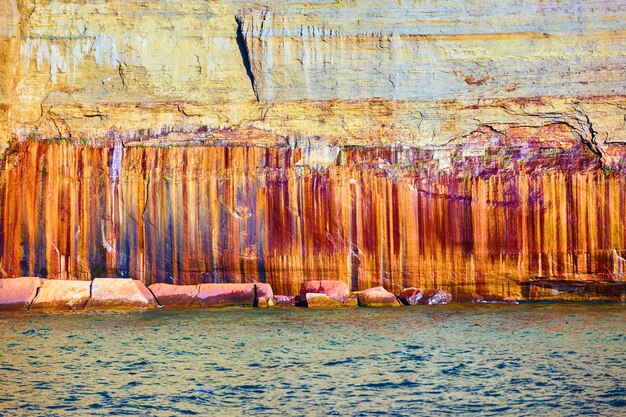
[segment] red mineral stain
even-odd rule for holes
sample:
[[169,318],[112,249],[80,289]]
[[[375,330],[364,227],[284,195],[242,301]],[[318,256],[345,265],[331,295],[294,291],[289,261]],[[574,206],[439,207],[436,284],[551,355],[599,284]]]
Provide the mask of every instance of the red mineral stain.
[[[489,294],[505,297],[520,296],[520,283],[538,276],[564,276],[576,279],[577,274],[607,274],[613,270],[613,249],[621,253],[626,247],[626,179],[622,166],[610,170],[600,165],[597,157],[563,124],[554,124],[539,128],[518,128],[498,133],[486,127],[476,130],[469,144],[450,149],[450,168],[442,169],[432,150],[416,148],[343,148],[333,163],[320,167],[303,165],[308,151],[281,146],[250,146],[124,147],[118,179],[111,173],[114,149],[38,141],[16,143],[7,154],[0,184],[0,274],[7,276],[44,276],[55,279],[87,279],[104,276],[134,277],[145,282],[178,284],[268,282],[278,294],[297,294],[303,280],[341,280],[354,291],[381,286],[397,295],[406,287],[441,289],[456,294]],[[608,149],[613,160],[623,160],[624,148]]]

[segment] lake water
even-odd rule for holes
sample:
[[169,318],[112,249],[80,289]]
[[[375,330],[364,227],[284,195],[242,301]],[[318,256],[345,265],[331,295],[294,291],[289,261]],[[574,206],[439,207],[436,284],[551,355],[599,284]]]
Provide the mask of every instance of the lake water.
[[314,311],[303,309],[232,309],[193,311],[93,312],[48,314],[32,313],[4,313],[0,315],[0,415],[55,416],[143,415],[148,416],[195,415],[229,416],[244,415],[314,416],[337,415],[465,415],[471,412],[480,415],[626,415],[626,307],[617,305],[536,304],[512,306],[460,306]]

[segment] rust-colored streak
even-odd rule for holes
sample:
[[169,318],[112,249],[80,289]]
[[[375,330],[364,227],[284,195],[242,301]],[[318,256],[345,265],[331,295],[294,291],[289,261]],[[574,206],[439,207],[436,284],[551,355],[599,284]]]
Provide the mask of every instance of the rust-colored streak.
[[334,164],[318,168],[302,165],[307,150],[282,147],[225,146],[123,149],[119,179],[112,175],[114,148],[77,147],[67,143],[25,142],[15,145],[7,157],[3,174],[0,244],[0,273],[8,276],[37,275],[67,279],[88,279],[98,276],[133,276],[149,283],[162,282],[181,284],[258,281],[271,283],[276,293],[296,294],[303,279],[340,279],[356,290],[381,285],[392,291],[411,286],[514,296],[519,295],[519,283],[535,276],[562,276],[605,273],[613,270],[611,252],[626,247],[626,179],[622,172],[604,172],[593,155],[582,145],[564,143],[523,148],[501,143],[477,156],[462,146],[451,151],[448,170],[440,169],[433,152],[421,149],[366,148],[342,149]]

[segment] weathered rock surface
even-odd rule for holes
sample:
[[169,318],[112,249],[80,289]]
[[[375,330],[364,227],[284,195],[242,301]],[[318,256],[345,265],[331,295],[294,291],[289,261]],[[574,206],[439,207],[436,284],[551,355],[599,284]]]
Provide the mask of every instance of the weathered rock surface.
[[41,279],[32,277],[22,277],[18,278],[0,279],[0,310],[27,310],[32,301],[34,300],[38,289],[42,286]]
[[173,307],[177,308],[182,307],[190,307],[195,303],[199,290],[199,285],[176,285],[160,283],[149,285],[149,290],[153,293],[160,305],[166,307]]
[[377,287],[373,288],[367,289],[358,293],[358,302],[359,306],[364,307],[399,307],[402,305],[393,293],[388,292],[385,288],[381,287]]
[[296,305],[295,297],[293,296],[281,295],[275,295],[275,298],[274,296],[276,306],[285,307],[292,307]]
[[257,298],[267,298],[269,299],[274,298],[274,294],[271,285],[270,285],[266,283],[255,283],[255,289],[256,293],[255,293]]
[[424,290],[413,287],[405,288],[402,292],[397,298],[405,305],[417,305],[424,296]]
[[424,291],[423,297],[419,301],[420,304],[429,305],[444,305],[449,303],[453,298],[451,294],[443,290],[438,289],[436,290],[428,290]]
[[157,303],[154,297],[141,281],[132,279],[116,278],[95,278],[92,283],[91,288],[91,297],[84,308],[89,309],[125,309],[148,308],[155,308]]
[[348,287],[344,282],[332,280],[315,280],[311,281],[306,281],[301,284],[299,296],[301,300],[308,300],[307,294],[314,293],[324,294],[330,298],[339,302],[339,303],[343,303],[349,295],[350,291]]
[[515,298],[510,298],[505,296],[490,294],[481,294],[482,302],[486,303],[497,304],[518,304],[519,300]]
[[263,308],[264,307],[273,307],[277,304],[276,303],[273,297],[258,297],[255,302],[255,306]]
[[200,284],[196,300],[197,305],[204,307],[248,306],[253,307],[255,303],[255,284],[244,283],[242,284],[219,284]]
[[346,307],[358,307],[358,298],[356,294],[352,293],[344,300],[343,304],[345,308]]
[[461,293],[454,294],[453,299],[455,302],[464,303],[483,303],[485,302],[484,298],[480,295],[476,293],[472,293],[460,292]]
[[[441,289],[503,296],[520,297],[519,283],[533,276],[579,272],[600,273],[614,268],[613,247],[622,247],[626,237],[623,221],[626,216],[626,170],[604,171],[597,158],[565,125],[553,125],[540,129],[515,129],[502,134],[487,128],[475,133],[467,143],[454,148],[451,168],[442,171],[433,151],[410,148],[340,148],[325,157],[333,161],[323,170],[302,169],[298,161],[314,158],[312,149],[213,146],[168,148],[114,147],[108,150],[45,142],[20,143],[7,158],[0,193],[2,207],[0,274],[32,276],[45,269],[49,278],[73,278],[85,280],[100,272],[136,277],[149,284],[163,282],[194,285],[211,280],[222,282],[265,281],[279,294],[297,294],[305,277],[341,280],[340,297],[356,291],[384,284],[387,288],[430,288],[434,278]],[[301,296],[320,290],[306,288]],[[33,228],[34,224],[47,224],[48,228]]]
[[79,310],[84,309],[91,295],[91,281],[63,280],[42,280],[42,285],[39,289],[35,298],[30,306],[30,310],[37,309],[66,309]]
[[[313,1],[304,13],[301,4],[271,0],[253,6],[234,0],[215,1],[209,4],[200,0],[142,4],[118,0],[99,3],[86,2],[4,0],[0,2],[0,122],[4,144],[14,132],[21,138],[36,130],[44,136],[103,138],[110,134],[128,138],[161,135],[165,126],[182,133],[204,128],[252,126],[293,137],[322,137],[342,144],[443,144],[466,135],[484,123],[499,129],[510,124],[538,126],[547,120],[583,123],[587,114],[601,143],[625,139],[622,107],[626,88],[620,77],[626,64],[620,52],[625,38],[623,27],[626,11],[619,2],[595,1],[500,1],[497,8],[492,1],[459,2],[383,3],[373,0],[348,3]],[[553,100],[549,103],[537,103],[537,97]],[[527,102],[521,107],[514,104],[521,99]]]
[[562,279],[543,279],[523,283],[524,290],[523,294],[525,299],[541,301],[543,300],[552,301],[597,301],[626,302],[626,282],[597,281],[588,279],[583,281]]
[[340,301],[325,294],[321,293],[307,293],[305,296],[307,307],[313,309],[322,309],[343,308],[358,307],[354,299],[348,299],[344,302],[345,301]]

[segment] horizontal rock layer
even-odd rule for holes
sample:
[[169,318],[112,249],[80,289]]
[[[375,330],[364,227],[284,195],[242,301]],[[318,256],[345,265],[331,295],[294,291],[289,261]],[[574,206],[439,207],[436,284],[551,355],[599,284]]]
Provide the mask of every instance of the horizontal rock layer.
[[593,126],[594,133],[580,129],[586,138],[603,145],[626,140],[626,85],[623,81],[626,5],[604,0],[586,1],[473,1],[382,2],[371,0],[352,2],[287,2],[269,0],[257,5],[236,0],[145,2],[118,0],[99,2],[0,0],[0,151],[10,141],[36,135],[98,142],[110,136],[145,139],[171,132],[188,132],[202,129],[255,127],[299,141],[317,138],[344,145],[419,144],[439,145],[461,139],[482,124],[497,126],[541,126],[546,120]]
[[[0,310],[59,310],[150,309],[158,306],[180,308],[244,306],[253,307],[270,307],[276,305],[271,286],[263,283],[235,284],[210,284],[190,285],[152,284],[149,289],[140,281],[132,279],[108,278],[96,278],[91,281],[47,279],[36,277],[0,278]],[[281,295],[280,302],[290,304]]]
[[[338,288],[344,285],[341,281],[324,281],[325,288],[319,286],[320,281],[316,281],[316,292],[308,292],[297,303],[293,296],[271,296],[271,286],[262,283],[234,284],[208,284],[190,285],[154,284],[148,289],[138,280],[111,278],[97,278],[91,281],[41,279],[37,277],[0,278],[0,311],[20,310],[41,311],[68,310],[107,310],[112,309],[139,310],[159,307],[184,309],[226,307],[307,307],[311,309],[326,309],[359,307],[399,307],[403,305],[443,305],[452,301],[462,303],[485,303],[518,304],[520,300],[488,294],[458,294],[455,298],[449,293],[439,289],[426,289],[406,288],[399,294],[394,294],[381,287],[376,287],[350,294],[341,301],[333,297],[332,288]],[[626,302],[626,282],[610,282],[594,280],[573,281],[541,279],[522,283],[524,300],[537,301],[559,301]],[[308,288],[305,281],[301,289]]]

